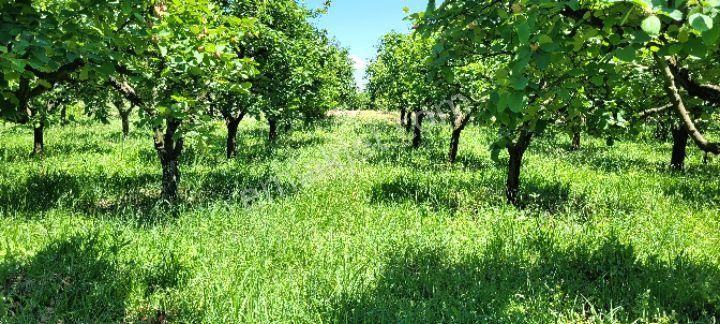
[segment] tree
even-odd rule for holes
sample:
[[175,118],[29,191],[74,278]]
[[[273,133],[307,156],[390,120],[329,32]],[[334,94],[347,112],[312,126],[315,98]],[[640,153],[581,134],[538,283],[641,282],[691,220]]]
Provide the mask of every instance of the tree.
[[717,88],[711,84],[702,84],[685,74],[687,70],[666,56],[677,55],[705,57],[717,51],[717,3],[712,1],[704,2],[678,2],[674,8],[646,0],[627,1],[558,1],[536,0],[521,1],[505,5],[495,1],[477,1],[447,0],[437,10],[429,6],[421,31],[438,35],[437,60],[442,62],[464,56],[477,59],[502,58],[503,66],[498,67],[492,78],[495,88],[492,92],[488,111],[481,112],[483,118],[492,117],[500,129],[500,137],[492,149],[495,157],[502,146],[510,155],[508,171],[507,196],[509,202],[518,204],[519,178],[523,155],[534,137],[539,135],[549,126],[556,127],[561,116],[582,116],[591,108],[597,116],[618,115],[617,111],[607,114],[602,111],[611,108],[595,105],[585,89],[588,84],[587,76],[596,79],[594,83],[605,85],[619,78],[617,69],[621,62],[636,62],[654,52],[659,65],[665,72],[667,93],[696,144],[706,151],[717,151],[717,145],[709,142],[698,132],[676,92],[676,80],[695,96],[708,101],[714,101]]
[[[208,120],[204,112],[204,99],[207,95],[206,87],[212,82],[223,83],[219,79],[235,80],[254,71],[251,59],[238,56],[236,47],[240,38],[252,31],[253,21],[229,15],[209,0],[155,2],[151,13],[143,16],[131,26],[126,45],[117,51],[126,55],[118,63],[117,69],[120,75],[109,79],[110,84],[125,96],[130,103],[141,108],[140,113],[141,121],[154,129],[154,146],[162,166],[162,195],[164,200],[172,204],[177,201],[180,178],[179,162],[184,146],[184,136]],[[246,83],[231,83],[231,91],[246,92],[250,85]]]
[[405,127],[409,132],[412,128],[412,113],[408,111],[409,105],[405,93],[407,90],[403,74],[406,73],[407,58],[402,56],[407,53],[402,48],[402,47],[408,36],[396,32],[392,32],[385,35],[378,46],[377,52],[377,56],[370,64],[366,72],[369,81],[368,86],[368,91],[374,104],[390,110],[395,110],[400,111],[400,124]]
[[50,0],[41,2],[28,0],[8,1],[0,3],[3,18],[0,22],[0,70],[2,74],[0,81],[0,118],[12,122],[24,124],[35,123],[35,142],[34,151],[37,155],[42,152],[43,130],[49,111],[53,106],[38,101],[42,95],[62,84],[76,80],[87,79],[88,75],[112,73],[112,63],[108,54],[112,50],[107,41],[115,39],[125,27],[123,23],[129,13],[126,9],[140,6],[141,1],[110,2],[87,0],[57,1]]
[[[251,113],[264,115],[269,125],[268,140],[273,143],[278,135],[279,126],[289,127],[292,122],[299,119],[309,120],[324,117],[327,110],[337,107],[340,100],[348,95],[351,85],[352,68],[347,51],[330,42],[326,35],[312,26],[309,22],[309,18],[321,13],[308,10],[293,0],[269,1],[228,1],[223,3],[224,11],[240,16],[249,15],[256,19],[258,33],[243,40],[238,48],[240,55],[251,57],[257,62],[258,72],[252,79],[253,87],[249,96],[237,102],[242,102],[242,107],[236,105],[233,115],[237,117]],[[234,142],[229,138],[228,143]]]

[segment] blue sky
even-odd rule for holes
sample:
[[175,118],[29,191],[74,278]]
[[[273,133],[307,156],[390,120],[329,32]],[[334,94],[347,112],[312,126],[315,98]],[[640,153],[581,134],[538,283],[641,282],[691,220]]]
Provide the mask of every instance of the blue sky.
[[[422,11],[427,7],[427,0],[333,0],[328,13],[315,21],[317,26],[328,30],[329,34],[337,39],[342,46],[348,48],[355,63],[356,71],[356,78],[359,84],[364,85],[362,79],[367,62],[375,55],[375,47],[382,36],[388,32],[394,30],[403,32],[409,30],[410,26],[404,19],[406,15],[403,11],[403,7],[409,7],[411,12]],[[311,9],[318,7],[325,1],[321,0],[304,0]]]

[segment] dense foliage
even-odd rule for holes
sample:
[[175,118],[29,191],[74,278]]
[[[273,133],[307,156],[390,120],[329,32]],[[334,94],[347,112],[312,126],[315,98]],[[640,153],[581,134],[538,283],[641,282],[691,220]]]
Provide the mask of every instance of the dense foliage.
[[187,136],[202,135],[218,110],[228,125],[227,157],[235,156],[237,126],[247,113],[267,118],[271,126],[270,137],[274,141],[278,122],[289,124],[296,119],[315,120],[346,99],[354,88],[350,55],[309,23],[309,19],[319,13],[305,8],[296,1],[143,0],[114,2],[84,0],[68,1],[40,1],[19,0],[1,4],[3,15],[0,22],[1,116],[4,120],[19,123],[32,123],[35,127],[35,154],[42,155],[43,131],[52,114],[58,114],[66,101],[84,101],[88,112],[104,119],[111,105],[121,117],[126,136],[129,131],[129,116],[135,107],[139,109],[140,125],[153,130],[154,145],[163,169],[163,196],[168,202],[176,201],[180,174],[179,165]]
[[[513,2],[448,0],[436,8],[435,1],[430,1],[426,12],[413,15],[412,19],[418,22],[418,31],[410,35],[388,34],[381,43],[378,57],[369,71],[371,88],[377,100],[398,110],[412,105],[429,111],[449,100],[454,108],[453,94],[472,99],[465,113],[449,113],[455,130],[460,130],[470,117],[482,124],[493,125],[498,131],[498,138],[491,147],[495,160],[504,148],[509,154],[507,188],[508,201],[517,204],[523,156],[534,138],[549,132],[569,133],[573,136],[573,149],[579,149],[581,131],[606,137],[611,145],[618,133],[631,133],[643,126],[647,116],[672,109],[676,115],[673,130],[676,143],[672,164],[680,169],[684,164],[685,143],[689,137],[703,151],[719,154],[718,144],[708,141],[696,125],[698,119],[710,124],[714,120],[706,107],[719,106],[720,86],[718,82],[717,55],[720,38],[720,1],[679,1],[667,4],[655,1],[558,1],[530,0]],[[423,87],[432,84],[427,80],[442,80],[449,92],[437,94],[437,86]],[[429,41],[433,48],[418,57],[410,48],[424,48]],[[433,97],[434,102],[414,102],[407,100],[414,97]],[[418,84],[403,83],[403,75],[410,75]],[[689,98],[693,98],[696,108],[688,109]],[[422,65],[415,68],[402,62]],[[453,146],[459,141],[453,133]],[[450,159],[454,160],[452,147]]]

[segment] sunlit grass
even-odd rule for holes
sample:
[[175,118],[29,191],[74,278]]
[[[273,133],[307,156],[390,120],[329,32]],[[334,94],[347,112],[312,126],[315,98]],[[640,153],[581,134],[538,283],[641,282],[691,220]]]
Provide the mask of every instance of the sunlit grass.
[[693,152],[686,172],[674,173],[664,166],[670,155],[670,144],[623,142],[608,148],[601,139],[587,139],[584,150],[570,153],[566,137],[540,139],[530,147],[523,175],[523,210],[505,206],[503,192],[505,166],[492,161],[487,150],[492,134],[473,127],[464,133],[458,165],[444,163],[450,130],[441,124],[430,128],[426,145],[416,152],[409,149],[406,133],[384,118],[342,117],[284,135],[275,148],[266,146],[264,124],[244,121],[239,139],[239,159],[224,160],[222,128],[207,139],[194,138],[182,161],[181,206],[171,211],[158,204],[160,168],[147,132],[140,129],[123,142],[117,125],[76,125],[49,130],[46,141],[47,155],[42,161],[28,157],[32,139],[28,129],[0,126],[0,322],[106,322],[171,320],[181,322],[539,322],[711,322],[720,316],[720,187],[717,162],[703,166],[700,154]]

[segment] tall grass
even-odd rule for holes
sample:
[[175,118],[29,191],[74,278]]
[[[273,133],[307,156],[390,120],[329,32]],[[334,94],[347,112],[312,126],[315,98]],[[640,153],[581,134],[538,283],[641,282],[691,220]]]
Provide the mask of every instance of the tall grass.
[[602,140],[587,139],[581,152],[568,152],[569,141],[562,137],[541,139],[530,147],[523,175],[524,209],[504,205],[504,165],[491,161],[487,148],[493,134],[473,127],[464,133],[457,165],[444,163],[450,131],[443,125],[429,126],[427,144],[417,152],[408,148],[408,135],[388,120],[346,116],[284,135],[275,147],[266,146],[264,125],[252,121],[242,124],[237,160],[225,161],[222,126],[209,138],[193,138],[182,160],[181,206],[171,211],[159,204],[160,168],[147,132],[139,129],[123,142],[118,125],[83,124],[49,130],[44,160],[30,158],[31,136],[27,129],[5,126],[0,128],[0,322],[235,322],[671,322],[714,322],[720,315],[720,187],[717,163],[702,165],[700,154],[692,153],[687,172],[677,173],[665,167],[670,154],[670,144],[626,142],[607,148]]

